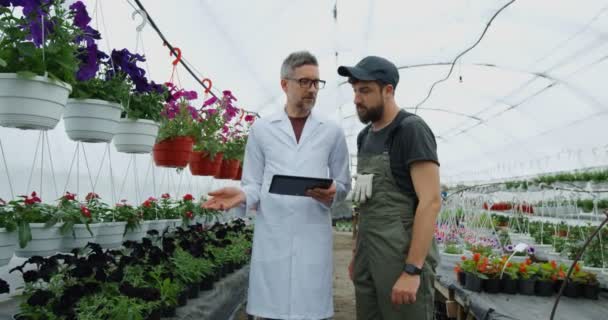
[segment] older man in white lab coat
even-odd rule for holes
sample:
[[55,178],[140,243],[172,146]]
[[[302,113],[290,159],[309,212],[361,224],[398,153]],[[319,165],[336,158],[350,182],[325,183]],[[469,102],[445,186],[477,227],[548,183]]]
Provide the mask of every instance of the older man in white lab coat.
[[[281,69],[281,85],[287,99],[286,106],[273,115],[259,119],[250,129],[243,169],[242,188],[226,188],[210,193],[211,199],[204,205],[209,208],[228,209],[245,203],[248,208],[257,208],[249,284],[247,310],[249,314],[268,319],[324,319],[333,317],[332,272],[332,234],[330,208],[333,203],[344,199],[351,188],[348,153],[344,133],[337,125],[320,119],[311,113],[319,90],[326,83],[319,79],[318,63],[315,57],[307,52],[294,52],[286,58]],[[334,179],[330,189],[315,189],[309,192],[308,197],[278,195],[267,192],[274,174],[327,178]]]

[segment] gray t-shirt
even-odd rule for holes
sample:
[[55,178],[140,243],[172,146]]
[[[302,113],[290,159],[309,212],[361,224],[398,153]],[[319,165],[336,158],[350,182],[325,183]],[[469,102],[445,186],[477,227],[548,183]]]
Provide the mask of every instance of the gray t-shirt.
[[[439,164],[437,153],[437,146],[434,134],[422,118],[411,113],[401,110],[400,115],[406,117],[397,122],[398,117],[391,123],[379,131],[374,132],[371,127],[367,128],[360,132],[358,137],[359,147],[359,154],[364,155],[377,155],[389,150],[391,170],[394,178],[398,186],[406,193],[415,196],[415,192],[410,173],[410,165],[416,161],[431,161]],[[389,134],[395,130],[393,134],[392,146],[388,146]]]

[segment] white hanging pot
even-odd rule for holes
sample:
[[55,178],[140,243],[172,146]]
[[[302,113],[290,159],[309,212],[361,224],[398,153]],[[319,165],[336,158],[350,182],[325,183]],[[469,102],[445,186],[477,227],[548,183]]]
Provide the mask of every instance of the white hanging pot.
[[149,229],[149,221],[142,221],[139,226],[139,227],[133,230],[127,231],[124,237],[125,242],[126,241],[130,241],[141,242],[142,240],[146,235],[146,233]]
[[63,236],[62,247],[63,252],[69,252],[73,249],[82,249],[90,242],[94,243],[97,235],[100,224],[96,223],[97,224],[88,224],[91,231],[90,233],[85,224],[75,224],[73,227],[73,231],[69,232]]
[[126,222],[109,222],[105,223],[101,223],[96,235],[95,242],[105,249],[114,249],[120,247],[122,244],[126,226]]
[[17,243],[17,232],[7,232],[5,228],[0,228],[0,267],[7,265],[10,261],[14,254]]
[[66,132],[70,139],[74,141],[89,142],[107,142],[111,141],[117,129],[121,114],[122,108],[120,104],[101,100],[91,99],[69,99],[63,116]]
[[148,230],[146,231],[154,230],[158,231],[159,235],[161,235],[167,225],[167,220],[149,220],[148,223]]
[[15,251],[15,256],[19,257],[48,256],[55,254],[61,248],[63,236],[60,232],[60,228],[62,224],[57,224],[47,228],[44,223],[31,223],[29,224],[31,231],[32,240],[28,242],[24,248],[20,248],[18,244]]
[[45,77],[37,76],[30,78],[20,78],[14,73],[0,73],[0,126],[23,129],[45,130],[54,129],[63,114],[67,101],[68,97],[72,89],[69,84],[58,81],[52,81]]
[[159,128],[159,124],[151,120],[140,119],[136,120],[126,119],[120,119],[116,133],[113,140],[117,151],[127,153],[134,153],[138,154],[151,152],[155,143]]

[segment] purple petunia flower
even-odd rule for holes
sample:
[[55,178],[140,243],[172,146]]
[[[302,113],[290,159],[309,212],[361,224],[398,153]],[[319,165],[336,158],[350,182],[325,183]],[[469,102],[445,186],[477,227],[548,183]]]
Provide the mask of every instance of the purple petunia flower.
[[533,255],[535,254],[535,250],[534,247],[528,247],[527,252],[529,255]]

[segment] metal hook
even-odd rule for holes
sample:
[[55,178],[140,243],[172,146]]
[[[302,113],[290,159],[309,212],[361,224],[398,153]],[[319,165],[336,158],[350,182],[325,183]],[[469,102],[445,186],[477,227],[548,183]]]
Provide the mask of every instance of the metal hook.
[[136,15],[140,15],[141,16],[143,20],[142,21],[136,28],[136,29],[140,33],[148,22],[148,17],[145,11],[138,9],[132,13],[132,19],[134,20]]

